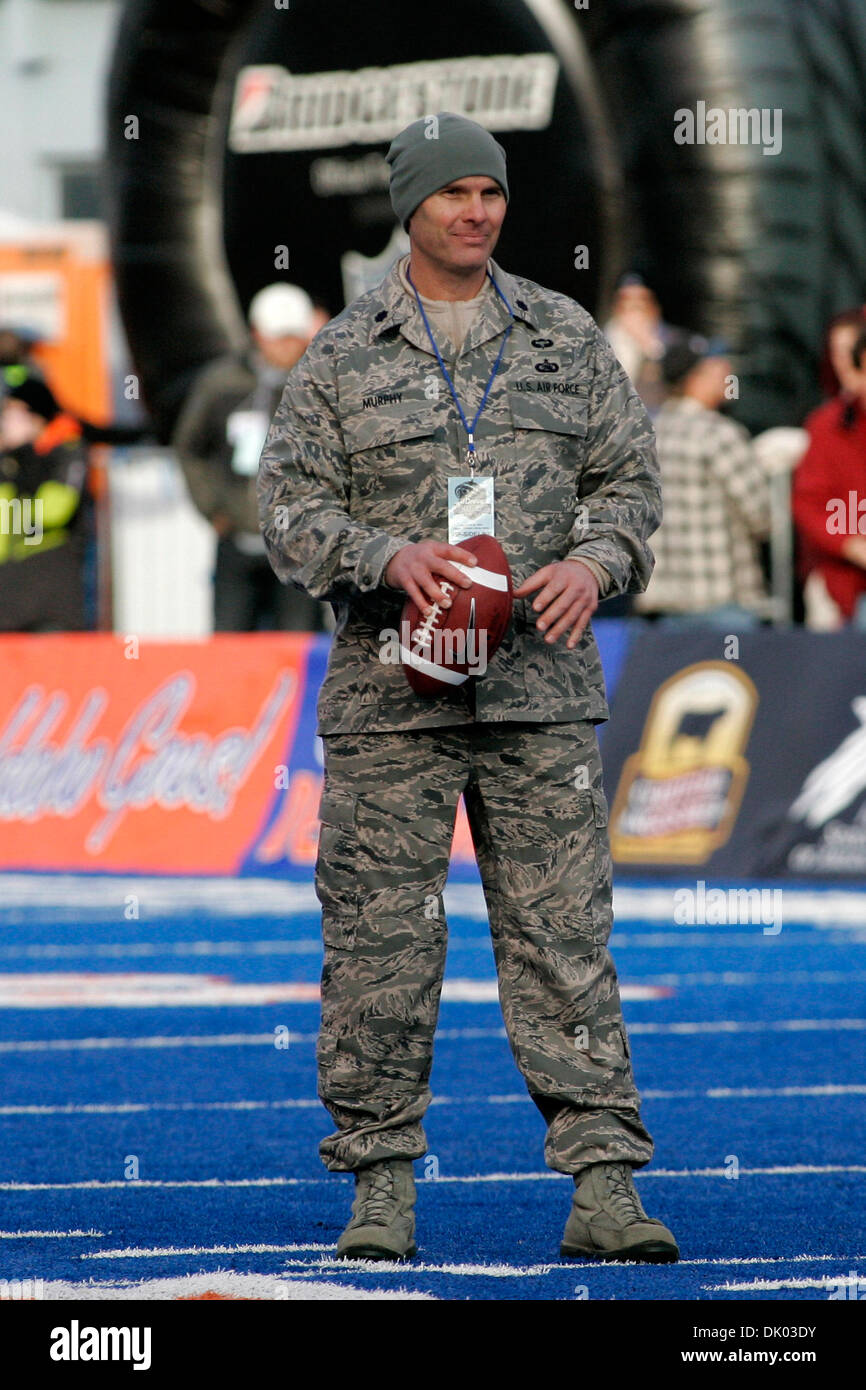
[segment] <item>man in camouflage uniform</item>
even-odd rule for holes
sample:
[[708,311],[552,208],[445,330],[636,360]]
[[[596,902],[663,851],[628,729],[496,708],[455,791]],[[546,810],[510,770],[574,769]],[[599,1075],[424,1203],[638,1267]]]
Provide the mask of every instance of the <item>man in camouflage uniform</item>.
[[[641,1208],[630,1171],[651,1159],[653,1143],[641,1120],[614,966],[606,945],[612,925],[607,813],[594,725],[609,715],[590,616],[601,596],[644,589],[653,564],[647,540],[661,519],[659,480],[650,419],[592,318],[571,299],[504,271],[491,259],[508,198],[504,150],[485,130],[462,117],[441,113],[407,126],[390,148],[392,203],[410,238],[411,254],[321,331],[288,379],[262,455],[258,485],[262,528],[276,574],[335,606],[336,631],[317,711],[326,760],[316,885],[323,912],[322,1024],[318,1047],[319,1093],[338,1127],[319,1147],[327,1169],[355,1172],[356,1200],[337,1254],[358,1258],[405,1258],[415,1253],[413,1160],[427,1151],[423,1126],[447,935],[441,901],[459,795],[465,800],[488,908],[504,1020],[515,1059],[547,1124],[545,1159],[550,1168],[574,1175],[575,1190],[561,1253],[615,1259],[673,1260],[679,1255],[672,1234]],[[475,414],[506,334],[505,349],[474,432],[479,472],[495,481],[495,527],[516,583],[513,627],[483,675],[439,697],[420,698],[384,654],[408,594],[423,606],[449,602],[439,582],[470,583],[451,561],[475,562],[470,552],[448,543],[447,479],[465,474],[467,434],[443,365],[468,418]]]

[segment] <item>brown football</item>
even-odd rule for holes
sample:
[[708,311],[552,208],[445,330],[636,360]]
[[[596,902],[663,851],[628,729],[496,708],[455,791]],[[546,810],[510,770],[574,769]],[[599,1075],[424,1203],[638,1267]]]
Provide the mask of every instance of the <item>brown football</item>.
[[434,605],[432,612],[425,618],[414,601],[407,600],[401,613],[400,649],[403,668],[410,686],[420,696],[438,696],[464,684],[467,679],[482,677],[490,660],[501,644],[510,623],[513,605],[513,584],[508,560],[499,542],[493,536],[482,534],[460,542],[461,546],[477,556],[477,566],[453,563],[473,581],[468,589],[441,579],[440,584],[453,600],[450,609]]

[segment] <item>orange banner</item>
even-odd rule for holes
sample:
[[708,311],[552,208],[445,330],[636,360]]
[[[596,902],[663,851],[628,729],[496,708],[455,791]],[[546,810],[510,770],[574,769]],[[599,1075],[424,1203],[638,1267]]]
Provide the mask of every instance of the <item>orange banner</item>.
[[310,638],[303,634],[221,635],[200,643],[141,642],[102,634],[0,637],[0,869],[231,874],[240,872],[281,799],[304,695]]

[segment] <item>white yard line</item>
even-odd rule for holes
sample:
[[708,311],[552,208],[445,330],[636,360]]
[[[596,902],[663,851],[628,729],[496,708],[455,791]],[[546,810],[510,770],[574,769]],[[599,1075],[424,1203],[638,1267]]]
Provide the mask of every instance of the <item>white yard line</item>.
[[218,1298],[278,1301],[349,1301],[353,1300],[434,1301],[434,1295],[397,1288],[388,1290],[362,1289],[352,1284],[306,1279],[290,1274],[279,1275],[243,1274],[228,1269],[162,1279],[87,1281],[76,1283],[68,1281],[45,1281],[42,1296],[47,1301],[69,1300],[162,1301],[204,1297],[215,1294]]
[[[219,1101],[93,1103],[52,1105],[0,1105],[0,1116],[52,1117],[57,1116],[125,1115],[156,1112],[247,1112],[303,1109],[322,1110],[321,1102],[315,1098]],[[752,1088],[712,1088],[704,1090],[676,1090],[646,1089],[641,1092],[642,1100],[707,1099],[721,1100],[771,1098],[794,1098],[819,1099],[866,1095],[866,1084],[849,1084],[822,1083],[813,1085]],[[505,1095],[434,1096],[432,1104],[436,1106],[533,1104],[528,1094],[517,1093]]]
[[[274,1177],[269,1178],[176,1180],[163,1179],[111,1180],[85,1180],[74,1182],[28,1182],[0,1181],[0,1191],[42,1191],[152,1189],[212,1189],[257,1188],[318,1185],[334,1181],[332,1174],[322,1178],[296,1178]],[[564,1182],[569,1175],[551,1171],[458,1175],[442,1175],[431,1179],[416,1178],[416,1183],[443,1184],[464,1184],[543,1181],[552,1180]],[[835,1173],[865,1173],[866,1165],[782,1165],[739,1169],[740,1178],[748,1176],[808,1176]],[[698,1169],[659,1169],[637,1172],[638,1181],[654,1178],[729,1178],[729,1169],[719,1167]]]
[[[836,1255],[822,1254],[816,1255],[804,1253],[787,1256],[761,1257],[757,1256],[723,1258],[725,1257],[681,1259],[676,1263],[681,1267],[723,1267],[802,1263],[806,1264],[826,1262],[838,1263],[861,1262],[866,1261],[866,1255]],[[608,1269],[612,1267],[610,1262],[594,1261],[581,1261],[581,1268],[600,1268]],[[633,1264],[636,1262],[621,1262]]]
[[[46,908],[80,916],[83,911],[122,914],[125,897],[135,892],[143,918],[206,910],[218,916],[275,916],[285,919],[300,913],[318,913],[319,905],[312,882],[292,882],[278,878],[192,877],[2,873],[2,911],[23,907]],[[768,885],[759,879],[735,886],[782,889],[785,922],[828,927],[866,927],[866,892],[833,888],[823,892],[814,888],[790,886],[779,880]],[[640,886],[622,881],[614,887],[614,911],[617,922],[674,922],[676,885],[652,884]],[[486,909],[480,885],[452,883],[444,890],[446,912],[486,921]],[[711,886],[724,887],[728,881],[714,880]],[[724,927],[715,934],[724,937]],[[677,883],[687,883],[684,875]]]
[[834,1276],[829,1275],[818,1278],[797,1278],[773,1280],[761,1279],[743,1282],[727,1282],[723,1284],[702,1287],[705,1292],[763,1292],[780,1291],[784,1289],[821,1289],[866,1286],[866,1281],[855,1274]]
[[0,946],[0,960],[29,959],[73,959],[93,957],[124,958],[144,958],[166,956],[203,957],[246,956],[321,955],[322,943],[318,938],[302,938],[295,940],[284,939],[247,941],[239,940],[217,940],[146,942],[137,941],[119,942],[50,942],[38,944]]
[[148,1248],[128,1247],[124,1249],[102,1250],[80,1254],[78,1258],[84,1260],[97,1259],[130,1259],[212,1255],[219,1254],[244,1254],[317,1252],[332,1251],[337,1247],[333,1244],[311,1244],[295,1243],[282,1245],[272,1244],[249,1244],[219,1245],[208,1247],[164,1247]]
[[627,1026],[629,1034],[661,1034],[676,1035],[767,1032],[866,1031],[866,1019],[856,1018],[800,1018],[778,1020],[726,1020],[690,1021],[663,1023],[629,1021]]
[[[500,1263],[492,1265],[464,1263],[460,1264],[430,1264],[413,1260],[407,1272],[407,1264],[397,1261],[380,1261],[360,1262],[368,1267],[362,1272],[381,1274],[399,1274],[404,1277],[408,1273],[423,1275],[434,1273],[473,1277],[509,1278],[544,1277],[561,1268],[556,1264],[521,1266]],[[329,1273],[345,1268],[345,1261],[324,1258],[313,1262],[286,1261],[286,1268],[295,1267],[307,1274],[320,1270]]]
[[95,1230],[80,1230],[75,1229],[66,1231],[50,1230],[42,1231],[38,1230],[0,1231],[0,1239],[29,1239],[44,1238],[48,1239],[89,1238],[104,1238],[105,1233]]
[[[0,1054],[78,1050],[147,1049],[195,1047],[275,1046],[274,1032],[250,1034],[188,1035],[149,1035],[99,1038],[45,1039],[23,1039],[12,1042],[0,1042]],[[779,1020],[720,1020],[661,1023],[630,1021],[627,1030],[632,1034],[678,1035],[768,1032],[841,1032],[866,1030],[866,1019],[829,1018],[823,1019],[804,1018]],[[435,1033],[437,1042],[505,1037],[505,1028],[442,1028]],[[286,1042],[315,1044],[317,1033],[290,1033],[282,1036]]]

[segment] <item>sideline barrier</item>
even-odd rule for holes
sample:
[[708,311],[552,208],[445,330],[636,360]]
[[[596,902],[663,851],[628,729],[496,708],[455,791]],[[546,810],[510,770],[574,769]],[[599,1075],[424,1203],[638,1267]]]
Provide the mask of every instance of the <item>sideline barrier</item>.
[[[312,731],[308,728],[310,675],[319,654],[312,639],[303,634],[226,636],[198,643],[149,642],[98,634],[0,638],[0,869],[226,875],[263,871],[256,858],[272,843],[273,817],[286,793],[281,786],[315,778]],[[315,847],[302,841],[300,823],[296,828],[298,863],[307,863]]]
[[[202,641],[150,641],[99,634],[0,637],[0,870],[187,875],[275,876],[309,883],[315,862],[322,774],[321,742],[316,736],[316,703],[331,640],[329,635],[256,633],[218,636]],[[600,626],[599,643],[611,687],[626,655],[629,624],[612,620]],[[455,829],[451,867],[457,879],[478,879],[469,830],[461,802]]]
[[[100,634],[0,637],[0,870],[280,877],[309,883],[316,855],[322,763],[315,704],[327,661],[330,635],[255,633],[193,642],[143,641]],[[640,622],[609,619],[595,623],[614,718],[600,728],[617,878],[695,875],[866,879],[866,634],[763,630],[734,637],[706,629],[667,634]],[[469,829],[461,803],[452,850],[452,879],[478,881]]]
[[735,877],[866,880],[866,633],[813,633],[802,629],[753,631],[736,636],[704,628],[680,633],[641,629],[630,646],[604,748],[605,786],[610,805],[609,830],[617,876],[704,874]]

